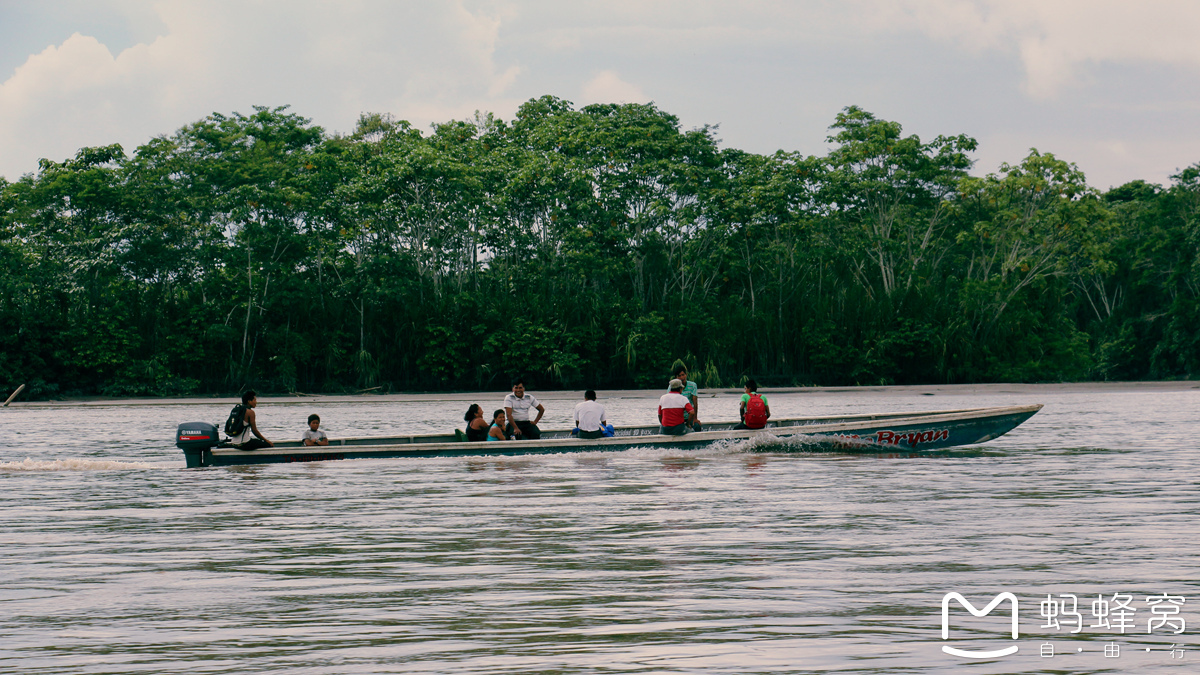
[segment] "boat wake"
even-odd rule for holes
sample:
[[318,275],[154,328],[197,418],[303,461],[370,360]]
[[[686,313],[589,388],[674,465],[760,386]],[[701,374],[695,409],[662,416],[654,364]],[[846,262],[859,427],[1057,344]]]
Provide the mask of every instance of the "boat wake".
[[109,460],[98,460],[75,458],[51,460],[47,461],[34,459],[27,457],[24,461],[16,462],[0,462],[0,472],[35,472],[133,470],[155,469],[163,468],[159,465],[137,462],[128,462]]
[[[830,454],[819,450],[828,443],[828,439],[800,435],[780,437],[767,433],[762,433],[749,438],[715,440],[709,444],[701,447],[687,448],[664,447],[651,445],[578,451],[551,452],[534,455],[483,455],[488,461],[505,460],[528,462],[533,457],[585,459],[608,459],[617,454],[626,458],[654,460],[679,457],[700,458],[759,453],[784,452],[795,454],[811,451],[815,454]],[[861,443],[863,448],[878,447],[868,443]],[[454,461],[460,458],[444,458]]]
[[[686,449],[654,446],[633,446],[617,451],[627,457],[654,459],[672,457],[710,457],[789,450],[811,446],[815,449],[821,442],[816,438],[801,436],[778,437],[768,433],[763,433],[749,438],[715,440],[707,446]],[[611,457],[614,453],[613,449],[565,453],[577,457]]]
[[[791,453],[810,451],[815,453],[827,449],[830,443],[829,437],[799,435],[777,436],[769,432],[764,432],[748,438],[715,441],[712,448],[719,448],[727,452],[761,453],[783,451]],[[878,448],[874,444],[863,441],[847,439],[844,443],[847,450]]]
[[718,441],[713,446],[726,448],[732,452],[768,452],[789,447],[802,447],[804,443],[801,436],[794,436],[781,438],[769,433],[761,433],[746,439],[734,439]]

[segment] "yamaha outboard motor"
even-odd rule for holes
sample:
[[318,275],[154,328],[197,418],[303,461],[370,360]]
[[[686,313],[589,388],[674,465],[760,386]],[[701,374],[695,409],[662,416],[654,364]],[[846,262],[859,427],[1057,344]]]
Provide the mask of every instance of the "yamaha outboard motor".
[[205,466],[203,455],[205,451],[217,446],[220,442],[219,432],[215,425],[205,422],[190,422],[181,424],[177,428],[176,445],[184,451],[187,468]]

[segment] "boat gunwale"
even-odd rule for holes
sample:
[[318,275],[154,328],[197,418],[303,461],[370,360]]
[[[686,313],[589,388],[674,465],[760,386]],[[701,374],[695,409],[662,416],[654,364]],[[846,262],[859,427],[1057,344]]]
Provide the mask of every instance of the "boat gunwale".
[[[763,429],[721,430],[693,432],[680,436],[657,434],[614,436],[597,439],[562,438],[506,441],[493,452],[483,441],[458,441],[404,442],[369,444],[331,444],[323,446],[277,446],[252,450],[244,450],[228,447],[217,447],[207,451],[213,457],[231,458],[252,457],[353,454],[379,452],[410,454],[416,455],[439,449],[450,455],[467,449],[477,456],[516,454],[526,454],[519,451],[544,449],[552,453],[556,447],[580,452],[584,448],[601,450],[643,445],[694,445],[726,440],[745,440],[762,435],[775,438],[815,435],[835,435],[839,432],[863,429],[865,422],[877,421],[891,423],[898,431],[907,427],[1026,414],[1031,416],[1042,409],[1042,403],[1019,406],[1001,406],[949,411],[926,411],[898,417],[891,415],[855,416],[855,420],[826,424],[805,424],[768,427]],[[795,418],[778,422],[818,419],[848,420],[845,416],[828,418]],[[379,437],[380,442],[403,438],[417,439],[422,436],[404,437]],[[626,429],[643,429],[649,427],[626,427]]]
[[[888,420],[962,413],[979,413],[982,417],[987,411],[1034,407],[1040,410],[1042,403],[1029,406],[997,406],[978,408],[932,411],[920,411],[900,413],[867,413],[854,415],[790,418],[769,421],[767,429],[797,428],[842,422],[849,423],[860,421]],[[275,444],[275,448],[301,448],[322,447],[400,445],[413,444],[447,444],[459,442],[454,433],[441,433],[370,437],[351,437],[331,439],[328,446],[305,446],[302,441],[282,441]],[[659,424],[616,427],[617,431],[655,429]],[[545,440],[567,440],[564,435],[569,434],[570,429],[550,429],[541,433],[561,435],[559,439],[540,439]],[[713,423],[713,425],[734,425],[738,422],[726,421]],[[659,434],[637,434],[626,436],[642,438]],[[723,428],[715,431],[728,432],[735,429]]]

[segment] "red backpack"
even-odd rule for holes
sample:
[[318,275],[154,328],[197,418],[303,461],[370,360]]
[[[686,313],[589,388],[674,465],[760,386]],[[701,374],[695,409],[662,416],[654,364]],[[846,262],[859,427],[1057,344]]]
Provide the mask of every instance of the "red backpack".
[[761,396],[757,393],[751,393],[744,412],[744,423],[748,428],[755,429],[764,428],[767,422],[766,405]]

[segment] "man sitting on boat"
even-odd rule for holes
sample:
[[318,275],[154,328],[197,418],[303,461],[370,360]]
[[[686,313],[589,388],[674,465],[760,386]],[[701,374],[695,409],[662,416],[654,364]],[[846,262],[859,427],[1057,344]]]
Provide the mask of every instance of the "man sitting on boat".
[[680,379],[672,379],[669,384],[669,393],[663,395],[660,399],[658,410],[660,425],[659,434],[682,435],[688,432],[690,416],[694,415],[694,408],[689,400],[682,393],[684,385]]
[[767,397],[757,393],[757,385],[755,380],[749,378],[745,384],[745,392],[742,397],[739,410],[742,421],[733,429],[748,429],[755,430],[765,428],[770,415],[770,410]]
[[[525,393],[525,384],[522,378],[517,378],[513,383],[512,393],[506,396],[504,401],[509,435],[513,436],[521,440],[540,440],[540,429],[536,426],[543,416],[545,409],[533,395]],[[530,420],[530,409],[537,409],[536,419]]]
[[575,406],[575,425],[579,431],[578,438],[583,439],[598,439],[604,437],[603,426],[607,424],[606,411],[604,406],[596,402],[596,392],[590,389],[585,392],[585,401]]
[[673,374],[676,379],[683,383],[682,395],[692,403],[694,409],[689,418],[689,427],[693,430],[698,432],[702,430],[701,422],[698,418],[698,392],[697,383],[688,379],[687,369],[681,360],[677,360],[674,365]]
[[253,450],[266,447],[273,447],[273,443],[264,437],[256,427],[256,414],[254,410],[257,404],[256,392],[250,389],[242,394],[242,408],[244,408],[243,424],[242,429],[229,439],[229,443],[234,447],[243,450]]

